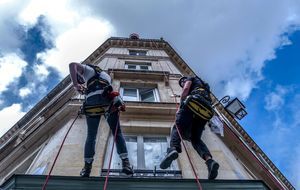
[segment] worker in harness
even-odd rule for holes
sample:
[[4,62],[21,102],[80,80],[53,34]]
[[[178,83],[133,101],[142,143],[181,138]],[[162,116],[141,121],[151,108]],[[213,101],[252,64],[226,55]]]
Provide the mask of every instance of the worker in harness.
[[183,139],[191,141],[193,147],[197,152],[200,156],[200,157],[204,159],[208,169],[208,179],[214,179],[217,177],[218,173],[219,164],[213,160],[210,152],[205,144],[201,139],[202,134],[206,124],[213,116],[213,110],[211,105],[210,90],[209,85],[198,77],[182,77],[179,81],[179,85],[183,88],[181,96],[181,103],[179,108],[176,114],[176,122],[171,131],[170,148],[167,149],[167,154],[161,162],[160,167],[162,169],[166,169],[171,166],[172,161],[178,158],[178,153],[182,153],[181,146],[181,140],[177,130],[178,129]]
[[117,130],[116,139],[115,138],[116,144],[117,152],[122,161],[122,172],[128,175],[132,175],[134,173],[131,167],[128,157],[128,153],[124,137],[123,137],[119,122],[119,111],[125,111],[125,104],[118,95],[118,93],[113,91],[111,84],[111,78],[105,71],[101,70],[99,66],[81,64],[73,62],[69,64],[70,75],[75,89],[81,94],[85,94],[85,101],[83,105],[82,112],[86,115],[87,129],[87,136],[84,149],[84,166],[80,173],[81,177],[89,177],[91,170],[95,152],[95,145],[97,133],[101,115],[104,115],[113,134],[115,134],[115,130]]

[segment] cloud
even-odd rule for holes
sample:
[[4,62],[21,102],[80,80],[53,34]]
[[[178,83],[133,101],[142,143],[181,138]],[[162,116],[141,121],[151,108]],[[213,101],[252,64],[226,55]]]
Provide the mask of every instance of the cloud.
[[[300,23],[299,15],[300,11],[300,5],[299,1],[290,0],[286,1],[275,0],[259,1],[243,1],[242,4],[239,0],[227,1],[218,1],[218,3],[209,0],[199,1],[170,1],[137,1],[133,0],[123,1],[118,0],[112,1],[100,1],[96,0],[86,1],[77,1],[78,6],[86,6],[95,14],[110,21],[116,28],[119,35],[128,36],[129,32],[138,32],[142,38],[150,38],[163,36],[187,62],[195,72],[210,83],[215,94],[219,96],[227,95],[224,93],[231,92],[231,96],[239,96],[244,100],[248,98],[253,88],[256,88],[258,82],[263,79],[262,71],[266,63],[270,60],[276,58],[276,49],[291,43],[286,35],[292,33]],[[167,10],[177,10],[175,11],[166,11]]]
[[75,61],[79,62],[82,61],[102,43],[107,39],[114,30],[110,23],[106,21],[101,20],[92,18],[85,18],[80,21],[74,28],[70,29],[65,32],[61,34],[55,39],[54,44],[55,48],[49,50],[45,52],[38,54],[38,58],[48,67],[52,67],[56,68],[59,73],[64,77],[69,73],[68,66],[69,62]]
[[21,105],[19,104],[14,104],[1,110],[0,111],[0,119],[1,123],[0,132],[0,136],[1,136],[11,127],[23,116],[25,115],[25,112],[22,112],[21,109]]
[[49,75],[49,71],[47,67],[44,65],[37,65],[37,64],[33,66],[34,72],[35,70],[35,75],[37,75],[38,79],[38,80],[42,81],[43,80]]
[[[300,119],[299,103],[300,99],[299,86],[285,86],[277,85],[274,90],[275,91],[269,93],[265,98],[265,103],[264,108],[268,111],[267,115],[261,117],[265,119],[269,118],[270,120],[265,120],[265,125],[255,137],[259,139],[259,143],[264,149],[271,159],[280,169],[296,188],[296,189],[300,188],[300,183],[299,185],[300,177],[299,173],[300,165],[300,153],[299,149],[300,143],[298,136],[300,127]],[[276,143],[269,143],[274,142]]]
[[[263,80],[262,70],[268,61],[276,58],[276,49],[292,44],[287,35],[298,29],[300,22],[299,15],[300,3],[294,0],[282,1],[278,0],[260,1],[248,1],[241,3],[237,0],[229,1],[222,1],[217,4],[211,1],[192,1],[188,3],[182,0],[163,2],[157,0],[140,2],[133,0],[124,2],[119,0],[109,1],[98,1],[94,0],[86,1],[49,1],[31,0],[18,6],[18,16],[16,21],[28,27],[34,25],[41,14],[47,19],[52,36],[45,37],[54,41],[54,48],[39,55],[47,67],[55,67],[64,76],[68,73],[67,64],[71,61],[82,61],[108,37],[116,32],[120,36],[127,36],[132,32],[138,32],[142,38],[157,38],[164,36],[187,62],[197,74],[201,76],[210,83],[215,94],[221,96],[228,94],[239,97],[243,100],[247,99],[259,81]],[[176,10],[167,14],[164,10]]]
[[31,0],[23,8],[20,12],[18,18],[19,23],[24,23],[27,28],[34,25],[38,22],[38,18],[42,15],[50,31],[43,34],[44,39],[50,41],[53,46],[54,47],[44,52],[39,53],[37,56],[44,66],[45,67],[54,67],[60,74],[62,78],[68,74],[68,63],[75,61],[82,61],[103,42],[114,33],[114,28],[108,21],[98,17],[96,18],[90,14],[88,8],[81,6],[76,6],[70,1],[47,0],[42,2],[38,0]]
[[13,82],[21,76],[22,72],[22,71],[27,64],[25,61],[20,58],[17,54],[11,53],[12,54],[8,54],[4,57],[0,57],[0,93],[6,90],[8,85]]
[[30,89],[26,87],[22,88],[19,90],[19,95],[23,98],[27,96],[31,93],[31,89]]
[[265,98],[265,106],[264,106],[266,110],[271,111],[279,110],[284,104],[285,102],[285,97],[284,97],[289,91],[289,89],[279,85],[275,88],[275,91],[268,94]]
[[22,1],[10,0],[1,0],[0,3],[0,29],[1,27],[0,34],[0,53],[4,54],[14,52],[19,48],[22,42],[21,41],[19,36],[19,32],[23,29],[22,28],[19,24],[17,18],[18,13],[22,10],[23,6],[27,3],[27,0]]

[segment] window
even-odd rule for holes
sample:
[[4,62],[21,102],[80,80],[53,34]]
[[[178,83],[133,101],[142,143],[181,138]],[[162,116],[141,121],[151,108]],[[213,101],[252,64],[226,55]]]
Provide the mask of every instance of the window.
[[151,65],[151,63],[143,62],[125,62],[125,69],[136,70],[152,70]]
[[[142,136],[125,136],[125,139],[128,151],[128,155],[130,162],[133,166],[133,169],[136,170],[151,171],[149,175],[153,175],[153,171],[156,170],[162,171],[159,166],[161,161],[164,157],[168,146],[167,137],[162,136],[160,137]],[[112,158],[111,167],[112,171],[120,170],[122,167],[122,163],[120,158],[115,149]],[[108,168],[109,159],[110,157],[113,140],[112,134],[109,143],[107,150],[104,164],[104,168]],[[178,171],[177,161],[173,161],[170,167],[166,170],[170,173],[162,175],[168,175],[174,176],[175,172],[173,174],[169,171]]]
[[124,101],[134,101],[151,102],[159,102],[159,98],[157,89],[155,88],[137,88],[125,87],[121,87],[120,92],[121,95]]
[[148,51],[140,50],[129,50],[129,55],[138,56],[146,56],[147,52]]

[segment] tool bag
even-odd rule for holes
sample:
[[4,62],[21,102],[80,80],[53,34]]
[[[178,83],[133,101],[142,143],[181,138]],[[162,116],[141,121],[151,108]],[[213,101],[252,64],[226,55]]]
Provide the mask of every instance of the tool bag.
[[184,102],[184,106],[186,107],[193,112],[196,116],[201,118],[207,121],[209,120],[213,117],[214,113],[210,102],[202,96],[198,94],[193,94],[195,95],[189,95]]

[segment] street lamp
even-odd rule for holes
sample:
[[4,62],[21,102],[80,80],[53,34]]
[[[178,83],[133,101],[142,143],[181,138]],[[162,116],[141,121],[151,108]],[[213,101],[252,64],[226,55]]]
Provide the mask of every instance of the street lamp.
[[245,107],[240,101],[238,98],[235,98],[225,106],[225,108],[230,114],[234,115],[237,119],[241,120],[246,114],[247,116],[247,113],[245,109]]
[[230,114],[240,120],[245,116],[247,115],[246,108],[242,102],[237,98],[234,98],[234,99],[230,101],[230,96],[226,95],[228,96],[224,96],[221,100],[220,98],[219,103],[221,103]]

